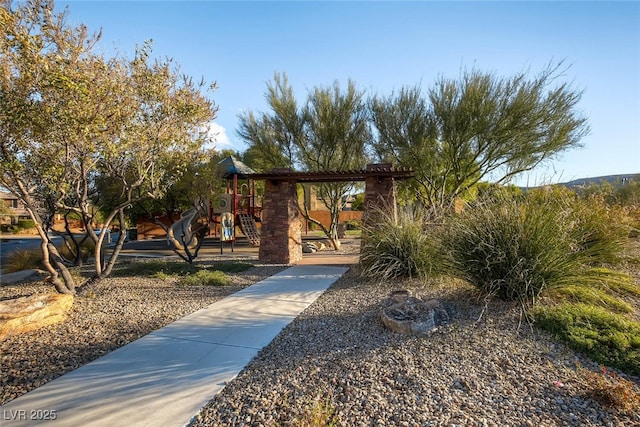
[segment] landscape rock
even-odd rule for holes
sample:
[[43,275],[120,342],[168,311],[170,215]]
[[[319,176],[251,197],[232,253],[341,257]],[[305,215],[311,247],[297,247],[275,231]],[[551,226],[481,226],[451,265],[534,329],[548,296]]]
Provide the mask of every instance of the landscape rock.
[[36,294],[36,295],[21,297],[8,300],[0,301],[0,340],[12,335],[16,335],[31,331],[50,325],[58,323],[66,319],[68,311],[70,310],[74,299],[72,295],[66,294]]
[[383,302],[383,307],[381,311],[381,318],[384,325],[389,329],[395,332],[410,335],[416,335],[421,336],[429,333],[433,331],[439,326],[448,321],[449,317],[441,302],[436,299],[432,299],[425,301],[419,299],[412,296],[409,290],[393,291],[389,299]]

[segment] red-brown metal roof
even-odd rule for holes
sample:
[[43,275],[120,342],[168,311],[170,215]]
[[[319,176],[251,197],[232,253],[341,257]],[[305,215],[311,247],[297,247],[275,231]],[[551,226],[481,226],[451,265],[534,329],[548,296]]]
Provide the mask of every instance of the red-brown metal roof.
[[415,174],[412,169],[400,168],[395,168],[386,164],[376,165],[368,165],[366,169],[360,170],[333,171],[311,172],[297,172],[290,169],[276,169],[263,173],[248,174],[248,178],[256,180],[274,180],[278,181],[287,180],[294,180],[298,182],[314,183],[315,182],[338,182],[363,181],[368,177],[392,177],[395,179],[406,179],[411,177]]

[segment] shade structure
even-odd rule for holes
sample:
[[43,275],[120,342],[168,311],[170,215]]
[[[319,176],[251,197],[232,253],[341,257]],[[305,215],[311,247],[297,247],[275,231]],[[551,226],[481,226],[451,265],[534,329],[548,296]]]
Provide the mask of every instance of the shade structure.
[[219,162],[220,167],[224,172],[223,177],[226,179],[232,178],[235,174],[239,179],[247,179],[256,172],[239,160],[232,156],[229,156]]

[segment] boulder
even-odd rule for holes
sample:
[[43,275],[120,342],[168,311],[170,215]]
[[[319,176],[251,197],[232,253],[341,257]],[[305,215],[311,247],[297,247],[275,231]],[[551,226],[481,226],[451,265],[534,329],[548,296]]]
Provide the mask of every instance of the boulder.
[[389,329],[395,332],[411,335],[426,335],[435,330],[439,326],[450,319],[447,312],[439,300],[435,299],[424,301],[412,296],[409,290],[393,291],[388,299],[383,302],[381,316],[383,324]]
[[74,299],[72,295],[66,294],[40,294],[1,301],[0,302],[0,341],[8,336],[20,334],[60,322],[66,319],[68,311],[70,310]]

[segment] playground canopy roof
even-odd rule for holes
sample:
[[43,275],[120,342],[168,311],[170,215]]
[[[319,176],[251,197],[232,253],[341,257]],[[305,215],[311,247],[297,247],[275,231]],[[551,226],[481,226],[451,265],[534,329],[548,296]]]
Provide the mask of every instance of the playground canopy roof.
[[403,179],[411,178],[414,174],[414,170],[401,168],[397,169],[388,164],[370,164],[366,169],[360,170],[334,171],[302,172],[297,172],[290,169],[276,169],[263,173],[254,173],[247,176],[248,178],[256,180],[270,180],[275,181],[292,180],[303,183],[334,182],[365,181],[368,177]]
[[233,175],[237,175],[238,178],[245,179],[252,177],[249,175],[255,174],[255,171],[250,168],[242,162],[238,160],[232,156],[229,156],[218,163],[224,171],[223,177],[226,179],[233,177]]

